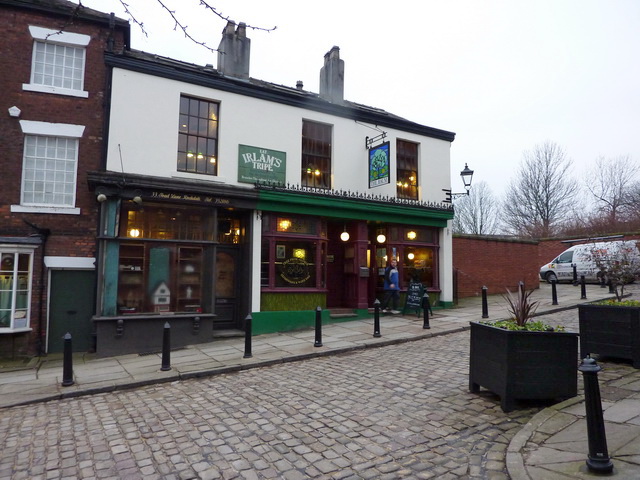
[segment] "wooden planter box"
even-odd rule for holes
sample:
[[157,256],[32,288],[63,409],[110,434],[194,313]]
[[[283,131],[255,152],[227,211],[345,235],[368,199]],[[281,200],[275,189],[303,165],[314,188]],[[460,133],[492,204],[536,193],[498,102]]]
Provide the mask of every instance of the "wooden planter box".
[[578,334],[567,332],[531,332],[511,331],[470,321],[470,363],[469,384],[471,392],[479,392],[481,385],[501,397],[501,409],[506,412],[514,410],[515,400],[566,399],[577,395]]
[[582,358],[594,353],[599,355],[622,359],[631,360],[634,368],[640,368],[640,307],[630,307],[589,304],[579,305],[580,352]]

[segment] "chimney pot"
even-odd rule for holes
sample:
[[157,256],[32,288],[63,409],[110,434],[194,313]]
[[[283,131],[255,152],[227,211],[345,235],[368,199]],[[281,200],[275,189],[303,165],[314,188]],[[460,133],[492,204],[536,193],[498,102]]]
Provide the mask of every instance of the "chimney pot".
[[298,90],[303,90],[303,82],[300,80],[298,80],[296,84],[297,91]]
[[219,73],[233,77],[247,79],[249,78],[250,56],[250,40],[246,35],[246,23],[240,22],[237,27],[234,21],[229,20],[222,33],[222,38],[218,47],[218,59],[217,68]]
[[324,65],[321,69],[320,74],[320,97],[333,103],[342,103],[344,100],[344,61],[340,59],[339,52],[339,47],[335,46],[324,55]]

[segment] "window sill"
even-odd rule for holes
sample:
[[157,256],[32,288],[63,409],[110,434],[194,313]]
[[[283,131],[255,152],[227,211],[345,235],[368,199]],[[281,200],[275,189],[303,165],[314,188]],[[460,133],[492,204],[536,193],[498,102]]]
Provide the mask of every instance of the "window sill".
[[33,84],[23,84],[22,87],[23,91],[28,91],[61,95],[77,97],[84,98],[88,98],[89,94],[87,91],[69,89],[57,87],[48,86]]
[[27,327],[23,327],[25,328],[17,328],[13,329],[9,328],[0,328],[0,334],[11,334],[20,333],[31,332],[33,328]]
[[11,205],[11,213],[32,213],[55,214],[59,214],[78,215],[82,212],[80,208],[70,207],[57,207],[35,206]]
[[11,213],[47,213],[51,214],[72,215],[80,215],[80,209],[72,207],[49,207],[39,206],[17,205],[11,205]]
[[209,181],[219,183],[227,183],[227,178],[209,174],[199,173],[179,172],[175,172],[172,174],[172,178],[194,179],[196,180]]

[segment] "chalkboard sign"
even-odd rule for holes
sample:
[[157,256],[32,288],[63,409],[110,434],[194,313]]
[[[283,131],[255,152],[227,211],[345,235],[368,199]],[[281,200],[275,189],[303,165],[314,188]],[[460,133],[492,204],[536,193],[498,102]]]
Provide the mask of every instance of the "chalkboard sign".
[[406,300],[404,310],[417,310],[418,315],[422,307],[422,300],[424,292],[424,288],[421,283],[411,282],[407,289],[406,296]]

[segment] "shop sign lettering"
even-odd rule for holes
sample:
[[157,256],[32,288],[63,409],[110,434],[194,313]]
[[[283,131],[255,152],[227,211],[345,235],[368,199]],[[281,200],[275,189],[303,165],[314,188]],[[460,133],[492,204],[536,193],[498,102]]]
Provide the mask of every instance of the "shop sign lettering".
[[268,182],[273,183],[284,184],[286,180],[286,153],[278,151],[244,145],[239,145],[238,166],[238,181],[245,183]]
[[225,198],[211,197],[212,196],[177,193],[173,193],[158,191],[153,191],[149,194],[152,199],[156,199],[180,201],[196,202],[200,203],[222,205],[226,205],[230,204],[230,200]]
[[309,272],[309,265],[304,259],[294,257],[286,260],[282,263],[282,270],[280,274],[281,278],[288,283],[293,284],[301,284],[309,280],[311,276]]

